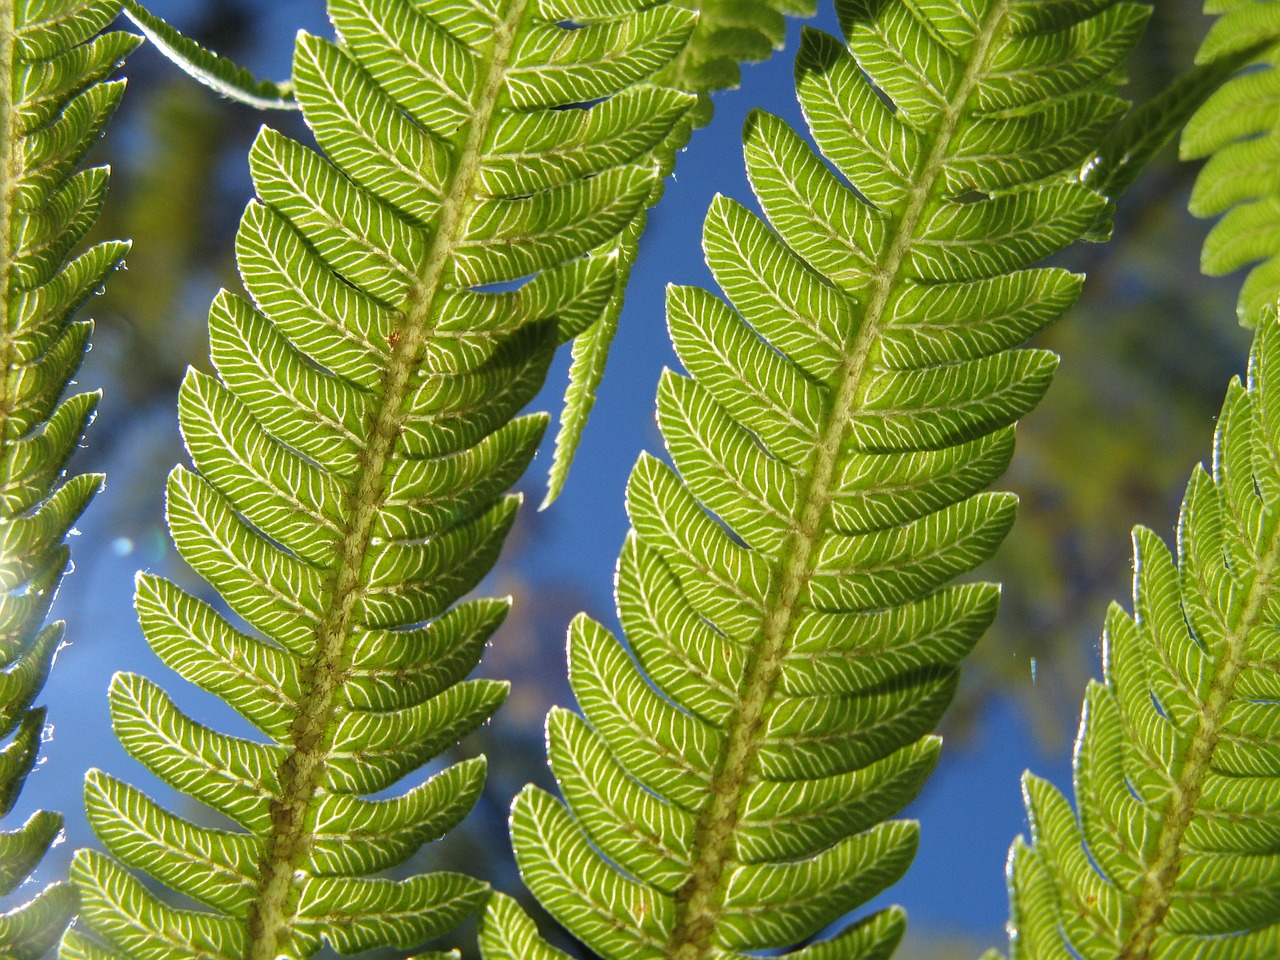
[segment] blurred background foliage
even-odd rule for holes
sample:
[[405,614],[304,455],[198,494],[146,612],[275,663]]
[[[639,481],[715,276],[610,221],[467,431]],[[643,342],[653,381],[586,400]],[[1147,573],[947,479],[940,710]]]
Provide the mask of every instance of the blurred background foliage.
[[[1006,584],[996,628],[978,647],[944,731],[949,740],[942,768],[911,812],[925,824],[918,867],[885,899],[905,903],[914,921],[902,957],[965,958],[1002,941],[1004,852],[1023,823],[1016,776],[1025,766],[1064,781],[1085,680],[1099,672],[1099,632],[1106,603],[1129,595],[1129,528],[1141,521],[1171,541],[1178,503],[1192,463],[1208,458],[1213,421],[1230,375],[1241,373],[1249,337],[1233,320],[1237,278],[1206,280],[1197,269],[1205,225],[1185,213],[1194,170],[1168,148],[1121,203],[1114,242],[1071,250],[1061,263],[1090,274],[1084,297],[1071,315],[1041,338],[1064,359],[1048,399],[1018,430],[1018,456],[1002,485],[1022,495],[1019,523],[985,576]],[[297,115],[261,115],[216,99],[145,48],[129,62],[126,104],[95,157],[114,166],[113,190],[99,233],[134,239],[128,266],[89,307],[99,326],[80,385],[105,389],[106,398],[75,469],[107,471],[108,489],[84,520],[72,550],[78,568],[57,603],[71,638],[45,693],[56,732],[22,802],[66,811],[69,839],[41,869],[45,879],[63,874],[72,849],[91,842],[79,808],[79,780],[92,763],[141,783],[145,777],[116,747],[106,721],[105,686],[115,668],[158,674],[129,610],[133,572],[141,567],[176,577],[208,597],[167,547],[162,511],[164,477],[183,455],[176,428],[175,391],[188,364],[207,368],[205,315],[218,286],[237,287],[232,252],[236,223],[249,195],[246,150],[262,121],[306,140]],[[743,89],[716,97],[716,121],[695,135],[646,237],[604,392],[565,496],[550,512],[536,514],[546,454],[528,479],[528,501],[502,562],[483,589],[515,597],[514,613],[485,658],[484,673],[514,681],[511,700],[494,722],[458,750],[489,755],[492,772],[483,802],[461,831],[423,854],[406,869],[461,869],[518,891],[505,831],[508,800],[529,779],[548,785],[541,720],[551,703],[570,703],[563,663],[563,629],[580,608],[611,624],[611,565],[625,532],[622,484],[638,450],[660,446],[652,424],[652,393],[662,364],[674,365],[660,320],[665,281],[710,283],[695,254],[701,214],[714,189],[746,199],[736,143],[746,108],[757,103],[799,122],[790,91],[790,52],[744,71]],[[151,8],[202,42],[270,76],[286,76],[293,33],[300,27],[326,35],[322,0],[155,0]],[[1207,23],[1196,0],[1161,0],[1132,70],[1131,96],[1138,101],[1162,89],[1189,64]],[[182,705],[243,736],[248,730],[223,704],[185,690]],[[562,386],[563,361],[537,405],[555,408]],[[188,816],[212,822],[212,815],[149,785]],[[825,1],[817,25],[834,32],[834,18]]]

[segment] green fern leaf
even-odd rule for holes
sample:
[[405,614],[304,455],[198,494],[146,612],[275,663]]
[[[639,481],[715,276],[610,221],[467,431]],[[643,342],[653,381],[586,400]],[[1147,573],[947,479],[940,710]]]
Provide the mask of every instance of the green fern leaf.
[[681,4],[699,11],[699,23],[688,46],[659,76],[659,81],[679,89],[701,94],[699,125],[710,120],[711,106],[708,94],[738,87],[742,62],[760,62],[782,47],[785,37],[787,16],[812,17],[818,8],[815,0],[687,0]]
[[[127,753],[165,782],[231,820],[229,828],[205,827],[171,813],[128,784],[97,770],[86,779],[87,816],[110,855],[81,850],[73,865],[83,917],[61,946],[63,957],[259,960],[310,957],[325,943],[344,955],[382,947],[411,948],[457,925],[484,897],[484,883],[455,873],[382,878],[466,816],[484,783],[484,760],[460,762],[390,799],[379,798],[484,722],[505,699],[506,684],[465,678],[506,613],[505,601],[455,603],[490,570],[519,502],[505,492],[528,466],[547,423],[542,416],[516,416],[541,386],[555,344],[594,323],[616,290],[618,263],[596,254],[631,223],[652,191],[651,152],[688,110],[693,97],[637,84],[676,54],[693,28],[693,16],[676,8],[623,9],[575,29],[576,5],[528,0],[459,3],[409,0],[330,0],[338,43],[300,36],[292,75],[298,103],[324,155],[264,129],[249,154],[257,195],[242,218],[236,253],[248,299],[223,291],[210,309],[210,342],[216,377],[190,371],[180,392],[180,420],[194,469],[176,467],[168,484],[168,522],[178,551],[236,617],[152,575],[138,579],[136,607],[152,650],[181,677],[226,701],[262,733],[257,739],[228,736],[191,719],[159,685],[136,675],[118,674],[109,693],[114,728]],[[169,906],[130,871],[140,871],[208,909]]]
[[1197,55],[1197,63],[1206,66],[1245,67],[1213,93],[1186,126],[1179,149],[1184,160],[1210,158],[1197,178],[1190,205],[1192,213],[1201,217],[1222,216],[1206,239],[1202,254],[1202,269],[1209,275],[1220,275],[1251,265],[1239,297],[1238,312],[1241,323],[1251,326],[1274,308],[1280,293],[1280,238],[1274,227],[1280,207],[1280,86],[1280,71],[1273,66],[1280,37],[1280,4],[1264,0],[1230,4],[1208,4],[1207,12],[1221,12]]
[[[548,719],[548,752],[564,801],[530,786],[512,804],[511,837],[523,880],[549,913],[596,954],[611,959],[747,957],[760,950],[789,950],[802,957],[887,957],[903,933],[902,912],[889,910],[795,949],[903,875],[916,851],[916,825],[890,819],[915,795],[936,760],[939,742],[928,735],[954,694],[959,663],[995,615],[995,585],[948,583],[991,557],[1014,519],[1014,497],[980,492],[1009,462],[1013,423],[1037,404],[1057,364],[1051,353],[1018,348],[1075,301],[1081,278],[1031,265],[1086,234],[1106,200],[1066,176],[1097,146],[1082,130],[1101,134],[1119,113],[1111,86],[1150,9],[1126,3],[971,0],[905,3],[852,0],[836,5],[847,41],[806,30],[796,64],[799,95],[812,135],[838,173],[779,118],[756,113],[745,129],[746,169],[768,223],[723,196],[714,201],[703,228],[706,258],[729,303],[697,288],[669,289],[669,333],[688,377],[667,372],[658,390],[658,420],[674,467],[644,455],[632,472],[626,500],[633,528],[619,560],[615,591],[626,644],[584,616],[569,628],[570,675],[583,717],[555,709]],[[481,928],[487,960],[549,954],[508,901],[496,900]]]
[[1280,510],[1280,427],[1274,411],[1280,375],[1280,330],[1274,317],[1262,320],[1255,338],[1247,388],[1233,380],[1217,423],[1212,476],[1197,467],[1188,488],[1180,516],[1177,561],[1154,532],[1135,529],[1134,616],[1113,604],[1104,631],[1104,681],[1089,684],[1075,756],[1076,813],[1055,787],[1028,773],[1023,781],[1033,842],[1016,841],[1010,858],[1011,944],[1013,958],[1253,958],[1280,954],[1280,880],[1273,855],[1278,827],[1275,776],[1280,769],[1276,711],[1274,571],[1280,559],[1276,525]]
[[[1237,55],[1221,58],[1200,64],[1134,111],[1112,130],[1095,156],[1087,160],[1080,173],[1080,180],[1110,199],[1112,203],[1132,185],[1149,162],[1185,125],[1226,80],[1252,57],[1252,50]],[[1098,239],[1108,239],[1113,226],[1109,222],[1098,227]]]
[[[92,324],[71,319],[78,308],[122,261],[128,244],[108,241],[70,258],[100,214],[108,185],[107,168],[75,169],[120,100],[124,82],[106,80],[140,40],[119,32],[101,33],[119,12],[119,0],[30,0],[0,5],[0,85],[5,91],[0,117],[4,204],[0,205],[0,261],[8,265],[0,279],[4,323],[0,335],[0,611],[0,816],[9,815],[35,762],[43,730],[44,710],[34,707],[65,631],[62,622],[44,623],[68,563],[67,533],[101,486],[100,475],[63,476],[63,470],[94,412],[96,394],[64,395],[83,357]],[[0,957],[36,960],[56,942],[75,909],[75,894],[67,884],[53,884],[28,902],[0,916]],[[8,896],[26,882],[62,829],[61,816],[41,811],[13,831],[0,831],[0,896]]]

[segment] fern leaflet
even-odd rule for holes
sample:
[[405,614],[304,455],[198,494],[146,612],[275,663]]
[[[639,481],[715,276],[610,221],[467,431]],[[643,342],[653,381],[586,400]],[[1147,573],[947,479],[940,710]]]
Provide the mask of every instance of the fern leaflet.
[[1280,885],[1276,878],[1275,839],[1280,826],[1275,778],[1280,771],[1278,723],[1276,572],[1280,565],[1280,422],[1275,415],[1280,378],[1280,328],[1269,318],[1257,328],[1247,388],[1233,380],[1217,423],[1212,477],[1198,466],[1189,484],[1179,522],[1177,562],[1157,535],[1141,527],[1134,530],[1134,617],[1113,603],[1105,619],[1104,682],[1089,684],[1075,756],[1076,814],[1055,787],[1029,773],[1023,778],[1033,843],[1015,842],[1010,861],[1012,957],[1228,960],[1280,955]]
[[228,59],[201,46],[149,11],[136,0],[123,0],[123,11],[135,25],[165,56],[195,79],[226,97],[259,109],[297,109],[297,103],[293,96],[290,82],[279,83],[255,77],[251,72]]
[[1280,293],[1280,195],[1280,70],[1275,67],[1280,51],[1280,4],[1271,0],[1216,0],[1205,5],[1208,12],[1221,12],[1196,57],[1200,65],[1226,64],[1247,66],[1214,93],[1186,125],[1179,150],[1184,160],[1210,158],[1197,179],[1190,205],[1193,214],[1204,217],[1223,215],[1207,237],[1202,253],[1202,268],[1208,275],[1221,275],[1254,263],[1241,290],[1238,307],[1240,322],[1253,326],[1266,312],[1273,312]]
[[[468,876],[438,873],[393,880],[380,877],[466,816],[484,780],[483,759],[460,762],[392,799],[369,799],[412,774],[486,719],[506,696],[505,683],[464,680],[507,608],[500,600],[455,603],[493,564],[518,502],[504,494],[530,462],[546,419],[515,416],[541,385],[554,346],[592,323],[614,293],[616,261],[583,255],[611,241],[641,210],[652,189],[651,150],[688,111],[692,97],[636,83],[664,65],[687,40],[694,18],[681,9],[620,4],[578,29],[564,24],[601,5],[593,0],[329,0],[338,43],[300,36],[292,69],[295,97],[326,158],[270,130],[262,131],[249,156],[258,196],[241,219],[236,255],[249,300],[223,291],[210,309],[210,336],[217,377],[190,372],[180,392],[181,428],[196,471],[176,467],[168,484],[168,524],[179,552],[248,627],[159,577],[139,577],[136,606],[149,644],[176,673],[230,703],[266,740],[226,736],[189,719],[155,682],[118,674],[110,693],[114,729],[127,751],[166,783],[230,818],[240,829],[214,829],[179,818],[118,778],[92,770],[86,782],[87,816],[111,856],[80,850],[73,865],[83,922],[63,940],[64,958],[276,960],[312,956],[325,940],[344,955],[383,946],[410,948],[452,927],[477,905],[486,887]],[[126,867],[141,870],[212,910],[174,909],[152,894]]]
[[786,29],[785,16],[810,17],[816,12],[817,0],[682,0],[681,4],[700,11],[698,25],[688,45],[657,77],[659,82],[700,95],[699,124],[709,122],[712,110],[709,94],[738,87],[741,76],[741,63],[763,61],[783,45]]
[[1108,240],[1114,228],[1112,220],[1118,198],[1134,183],[1153,157],[1182,130],[1188,121],[1220,86],[1249,58],[1247,52],[1241,56],[1226,57],[1198,65],[1128,115],[1110,132],[1095,155],[1087,160],[1079,172],[1079,180],[1110,200],[1106,217],[1095,227],[1088,239]]
[[[1110,87],[1150,10],[1138,4],[1031,0],[845,0],[836,5],[847,41],[806,30],[796,65],[800,100],[814,138],[856,194],[784,122],[756,113],[745,130],[747,170],[769,225],[723,196],[714,202],[703,229],[707,261],[733,307],[697,288],[671,288],[667,304],[670,335],[689,377],[667,373],[658,391],[658,419],[675,469],[646,454],[633,471],[626,498],[633,527],[619,561],[615,592],[627,646],[583,616],[569,628],[569,670],[582,715],[557,709],[548,718],[548,753],[565,802],[531,786],[513,804],[510,832],[523,879],[540,902],[574,936],[608,960],[733,958],[780,948],[804,957],[887,957],[902,934],[904,917],[894,908],[853,924],[829,940],[794,948],[899,878],[915,855],[916,825],[888,819],[913,797],[936,761],[939,742],[928,734],[953,695],[959,663],[995,614],[997,591],[992,584],[947,585],[992,555],[1014,519],[1014,497],[979,492],[1001,474],[1013,450],[1013,423],[1040,400],[1057,362],[1050,353],[1017,348],[1074,302],[1081,279],[1062,270],[1026,268],[1084,235],[1105,209],[1105,200],[1070,178],[1124,109]],[[555,956],[509,900],[495,897],[481,927],[486,960]]]
[[[33,707],[63,636],[64,623],[44,621],[68,564],[67,532],[101,486],[101,476],[86,474],[64,479],[63,470],[93,414],[98,399],[94,393],[63,397],[86,349],[92,323],[71,320],[78,308],[122,261],[128,244],[108,241],[70,258],[102,210],[109,178],[106,168],[75,169],[114,111],[123,92],[124,82],[107,80],[140,39],[120,32],[101,33],[119,12],[119,0],[12,0],[0,3],[0,197],[0,319],[0,624],[0,816],[9,815],[37,758],[45,711]],[[56,942],[75,908],[72,887],[58,883],[0,917],[0,956],[10,960],[36,960]],[[39,810],[16,830],[0,832],[0,896],[11,894],[26,881],[62,828],[60,815]]]

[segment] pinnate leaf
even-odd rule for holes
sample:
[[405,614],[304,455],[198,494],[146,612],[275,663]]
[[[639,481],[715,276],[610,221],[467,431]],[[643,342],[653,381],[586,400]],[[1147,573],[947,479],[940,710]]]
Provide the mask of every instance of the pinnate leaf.
[[[796,66],[801,103],[819,151],[777,117],[755,113],[744,131],[745,164],[764,218],[717,197],[706,220],[704,250],[728,302],[703,289],[670,287],[667,326],[685,374],[667,373],[659,390],[658,418],[671,464],[645,453],[634,467],[626,495],[632,527],[617,570],[616,597],[626,642],[582,615],[569,629],[570,676],[582,717],[554,710],[547,721],[548,749],[563,799],[530,786],[513,803],[510,828],[518,866],[531,893],[568,932],[603,958],[708,958],[780,950],[790,956],[887,957],[902,934],[902,915],[889,909],[800,947],[902,876],[915,852],[916,826],[891,819],[915,794],[935,761],[938,743],[928,735],[954,694],[959,663],[995,615],[996,588],[988,584],[949,585],[993,555],[1013,521],[1014,497],[981,492],[1008,464],[1012,424],[1031,410],[1047,388],[1057,358],[1021,345],[1073,303],[1080,278],[1033,264],[1088,234],[1107,206],[1073,174],[1120,112],[1111,85],[1150,11],[1129,3],[1036,3],[852,0],[837,4],[845,40],[805,31]],[[486,960],[551,952],[508,900],[494,900],[482,924]]]
[[1104,630],[1104,679],[1090,684],[1075,753],[1075,809],[1053,785],[1029,773],[1023,779],[1032,840],[1017,839],[1010,857],[1011,953],[1012,958],[1192,957],[1241,958],[1269,955],[1280,945],[1279,882],[1272,852],[1277,834],[1275,778],[1280,739],[1274,700],[1280,686],[1274,667],[1277,641],[1273,571],[1277,560],[1280,424],[1274,413],[1280,374],[1280,330],[1269,316],[1257,327],[1246,386],[1233,380],[1218,420],[1212,474],[1197,466],[1183,502],[1176,559],[1158,535],[1140,527],[1134,531],[1134,613],[1112,604]]
[[[76,254],[103,209],[110,175],[107,168],[77,169],[85,153],[100,135],[119,102],[125,84],[108,79],[140,39],[121,32],[103,32],[120,11],[120,0],[35,0],[9,5],[0,26],[6,106],[0,119],[1,190],[6,199],[0,212],[0,298],[6,309],[0,330],[0,817],[11,813],[44,737],[44,710],[35,706],[66,632],[63,622],[46,623],[47,615],[70,561],[66,538],[103,483],[99,475],[65,476],[65,467],[92,418],[97,394],[66,394],[87,349],[92,322],[74,319],[79,308],[122,262],[129,245],[109,240]],[[68,884],[51,884],[0,916],[0,957],[37,960],[52,948],[75,911],[75,893]],[[16,828],[0,830],[0,895],[13,894],[29,881],[45,853],[61,834],[62,816],[40,810]]]

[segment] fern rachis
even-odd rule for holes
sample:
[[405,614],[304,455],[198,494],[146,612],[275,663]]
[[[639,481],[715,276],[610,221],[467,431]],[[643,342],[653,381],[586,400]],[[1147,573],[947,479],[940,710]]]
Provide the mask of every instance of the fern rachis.
[[388,461],[403,426],[402,411],[431,329],[441,280],[459,242],[459,225],[466,213],[510,56],[516,28],[522,18],[524,4],[516,0],[501,23],[495,24],[494,41],[486,66],[489,70],[476,78],[477,97],[452,182],[443,185],[434,242],[429,242],[423,269],[404,299],[409,306],[389,343],[390,353],[379,391],[379,400],[361,457],[359,479],[351,488],[347,521],[340,530],[324,611],[315,628],[314,652],[301,683],[304,695],[288,736],[293,750],[284,765],[280,796],[272,801],[273,829],[261,858],[265,868],[246,926],[253,948],[249,958],[275,958],[288,918],[288,900],[295,872],[301,867],[306,850],[306,819],[332,744],[327,734],[337,694],[346,680],[349,641],[356,602],[365,587],[365,565],[373,538],[377,516],[386,495]]

